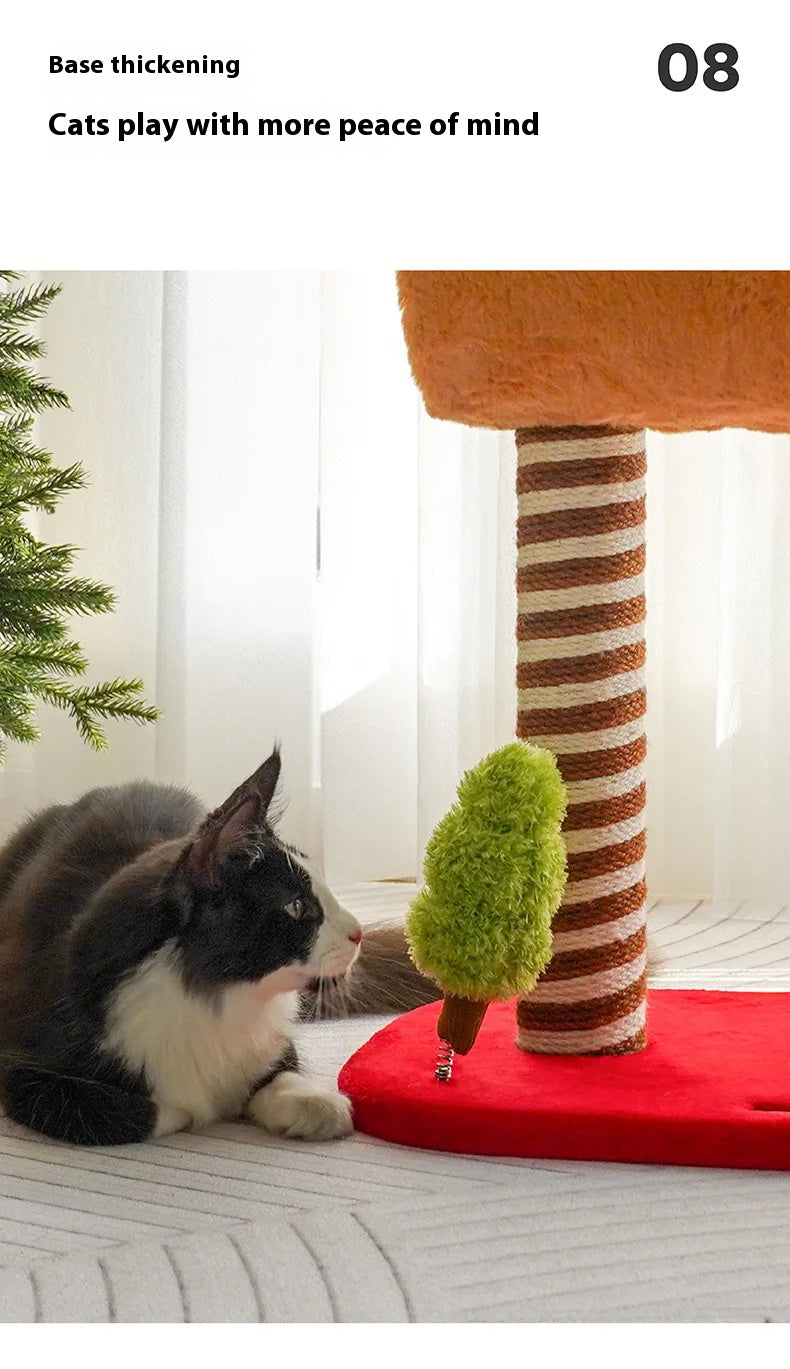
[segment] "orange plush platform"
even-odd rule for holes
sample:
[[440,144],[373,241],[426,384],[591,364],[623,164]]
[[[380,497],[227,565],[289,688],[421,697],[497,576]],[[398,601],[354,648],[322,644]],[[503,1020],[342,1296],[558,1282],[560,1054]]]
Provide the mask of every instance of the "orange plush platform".
[[399,288],[410,363],[430,414],[472,425],[505,429],[542,426],[595,425],[675,431],[735,427],[790,432],[790,271],[405,271],[399,273]]
[[787,1046],[790,1035],[790,994],[656,989],[648,997],[649,1045],[637,1054],[600,1057],[531,1055],[514,1046],[515,1005],[492,1004],[471,1054],[456,1059],[450,1083],[435,1081],[437,1003],[401,1016],[378,1033],[345,1064],[338,1083],[353,1101],[356,1128],[369,1134],[414,1147],[477,1154],[762,1169],[790,1170],[790,1069]]

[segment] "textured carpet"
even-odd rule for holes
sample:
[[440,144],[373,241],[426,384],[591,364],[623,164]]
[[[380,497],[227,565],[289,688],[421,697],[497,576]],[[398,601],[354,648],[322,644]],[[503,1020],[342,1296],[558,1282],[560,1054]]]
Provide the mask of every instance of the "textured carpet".
[[[790,1320],[790,1175],[545,1161],[485,1160],[399,1148],[358,1135],[333,1143],[284,1142],[244,1125],[219,1125],[202,1134],[182,1133],[151,1144],[103,1151],[72,1149],[34,1137],[0,1118],[0,1321],[591,1321]],[[790,989],[790,908],[664,903],[650,910],[651,940],[665,958],[652,982],[661,986]],[[343,1062],[385,1019],[364,1019],[302,1029],[301,1051],[315,1073],[330,1082]],[[408,886],[366,886],[338,891],[346,904],[365,920],[400,916],[411,894]]]

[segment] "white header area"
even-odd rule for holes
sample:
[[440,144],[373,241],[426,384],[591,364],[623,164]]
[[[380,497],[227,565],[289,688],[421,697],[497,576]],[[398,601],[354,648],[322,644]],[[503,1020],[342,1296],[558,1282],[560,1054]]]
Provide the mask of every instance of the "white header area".
[[364,0],[192,3],[37,0],[37,4],[7,6],[0,48],[0,245],[6,260],[63,267],[605,267],[787,267],[786,139],[790,12],[774,3],[667,2],[642,7],[631,0],[536,4],[499,0],[403,0],[383,7]]

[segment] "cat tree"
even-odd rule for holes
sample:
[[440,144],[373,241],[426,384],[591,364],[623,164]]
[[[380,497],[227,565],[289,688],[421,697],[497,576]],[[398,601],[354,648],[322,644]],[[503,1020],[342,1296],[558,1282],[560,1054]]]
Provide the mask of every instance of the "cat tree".
[[[498,1153],[790,1167],[790,1086],[767,1032],[790,1028],[789,995],[664,993],[651,995],[651,1049],[647,1030],[645,871],[645,428],[669,432],[734,427],[790,432],[790,272],[406,272],[398,275],[409,361],[430,415],[463,423],[515,431],[518,456],[517,735],[553,751],[568,791],[568,885],[554,924],[554,956],[535,989],[517,1003],[517,1059],[504,1009],[495,1014],[463,1097],[401,1087],[395,1045],[406,1073],[415,1068],[409,1026],[393,1025],[348,1064],[343,1074],[365,1128],[400,1141]],[[392,1106],[410,1120],[399,1122],[370,1080],[376,1069]],[[436,1011],[428,1007],[400,1020],[405,1024]],[[558,1070],[555,1056],[580,1057]]]
[[553,750],[569,791],[565,831],[570,878],[561,910],[554,922],[554,957],[542,981],[518,1006],[519,1044],[531,1051],[574,1054],[639,1051],[645,1044],[645,551],[645,428],[672,431],[740,426],[771,431],[790,430],[790,273],[778,272],[401,272],[398,279],[412,369],[431,415],[474,425],[515,429],[518,458],[517,735]]

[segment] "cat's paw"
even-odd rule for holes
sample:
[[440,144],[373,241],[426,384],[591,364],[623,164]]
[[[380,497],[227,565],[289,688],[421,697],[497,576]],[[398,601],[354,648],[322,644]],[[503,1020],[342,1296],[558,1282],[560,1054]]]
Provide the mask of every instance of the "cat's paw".
[[182,1108],[159,1104],[153,1137],[163,1137],[184,1130],[192,1124],[192,1116]]
[[351,1104],[347,1097],[339,1092],[321,1090],[298,1074],[288,1071],[276,1076],[274,1080],[256,1093],[248,1104],[248,1112],[252,1119],[268,1132],[294,1139],[326,1140],[349,1135],[353,1129]]

